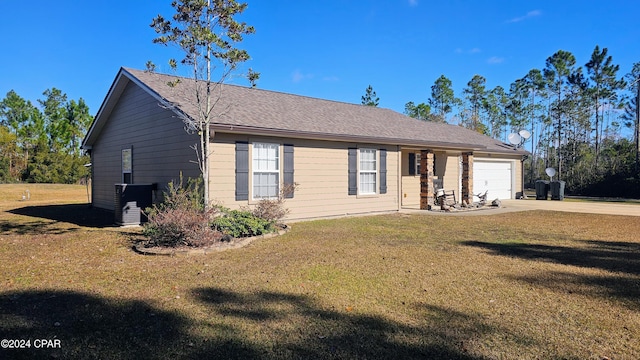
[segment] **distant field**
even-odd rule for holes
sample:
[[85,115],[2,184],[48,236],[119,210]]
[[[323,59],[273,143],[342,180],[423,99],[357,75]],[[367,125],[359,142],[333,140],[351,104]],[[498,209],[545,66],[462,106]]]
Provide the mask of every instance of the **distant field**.
[[[83,185],[40,184],[0,184],[0,208],[10,208],[31,205],[35,203],[51,204],[70,203],[88,203],[87,188]],[[23,197],[31,196],[29,201],[23,201]]]
[[[246,248],[200,256],[143,256],[131,251],[131,245],[139,239],[139,230],[112,227],[109,213],[88,208],[85,186],[43,185],[0,185],[0,339],[60,339],[59,349],[0,349],[0,358],[121,359],[238,358],[421,359],[640,359],[640,220],[630,217],[549,212],[517,212],[498,215],[459,217],[404,214],[295,223],[288,234],[255,242]],[[30,190],[31,200],[20,200],[25,188]]]

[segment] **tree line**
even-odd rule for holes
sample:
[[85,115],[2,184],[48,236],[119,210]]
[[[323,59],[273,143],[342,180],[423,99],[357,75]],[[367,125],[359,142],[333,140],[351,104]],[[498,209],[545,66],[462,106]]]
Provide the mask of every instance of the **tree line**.
[[23,98],[12,89],[0,102],[0,152],[2,156],[0,162],[0,182],[5,183],[17,182],[50,183],[76,183],[85,177],[89,172],[85,164],[89,163],[89,157],[83,153],[80,147],[83,137],[93,120],[88,107],[83,99],[71,100],[60,89],[52,88],[43,92],[43,97],[34,103]]
[[629,74],[620,74],[620,66],[615,64],[607,49],[596,46],[588,60],[581,67],[571,52],[560,50],[546,59],[544,68],[531,70],[521,78],[514,81],[506,88],[500,85],[490,89],[486,87],[486,78],[475,74],[463,89],[460,97],[454,93],[451,80],[442,74],[431,87],[431,97],[425,102],[415,103],[411,100],[405,104],[405,114],[422,120],[457,124],[506,142],[509,134],[527,130],[532,136],[522,145],[531,153],[525,162],[525,184],[531,187],[537,179],[548,179],[544,170],[550,166],[557,170],[557,178],[566,182],[567,189],[570,193],[597,196],[616,196],[640,198],[640,128],[637,118],[638,105],[637,101],[640,76],[640,62],[634,64]]

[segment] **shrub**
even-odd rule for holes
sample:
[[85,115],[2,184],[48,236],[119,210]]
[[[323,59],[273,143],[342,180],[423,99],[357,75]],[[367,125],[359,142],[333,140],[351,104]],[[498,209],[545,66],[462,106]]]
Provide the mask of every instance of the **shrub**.
[[187,185],[183,186],[183,180],[181,174],[179,183],[170,182],[164,195],[163,202],[147,209],[148,222],[144,224],[143,234],[149,238],[148,244],[152,246],[165,246],[169,247],[186,246],[200,247],[212,244],[221,240],[223,234],[209,226],[209,222],[218,209],[205,210],[201,191],[200,180],[189,179]]
[[150,209],[151,214],[155,211],[163,211],[169,209],[192,209],[198,211],[204,211],[204,196],[202,190],[202,179],[200,178],[195,179],[189,178],[186,185],[184,185],[182,174],[180,174],[179,182],[176,184],[172,181],[168,184],[167,189],[163,194],[163,201],[159,204]]
[[143,234],[149,238],[149,245],[156,246],[165,246],[169,247],[186,246],[198,247],[210,245],[219,241],[222,237],[222,233],[213,229],[209,225],[210,216],[208,212],[184,208],[168,208],[149,216],[149,220],[144,226]]
[[216,217],[211,221],[211,227],[215,230],[234,237],[237,238],[255,236],[265,234],[273,231],[273,224],[272,222],[253,215],[250,211],[244,210],[231,210],[223,208],[220,208],[224,215]]
[[255,216],[268,221],[272,224],[275,224],[285,217],[289,213],[289,209],[284,207],[284,203],[287,196],[294,193],[298,185],[297,183],[292,184],[288,184],[282,187],[277,198],[275,199],[263,199],[259,201],[251,213]]

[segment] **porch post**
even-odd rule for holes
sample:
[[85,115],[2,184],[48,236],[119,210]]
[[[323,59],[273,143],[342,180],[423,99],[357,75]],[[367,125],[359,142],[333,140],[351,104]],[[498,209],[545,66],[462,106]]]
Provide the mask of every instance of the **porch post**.
[[425,210],[430,210],[434,204],[434,189],[433,178],[434,174],[433,170],[434,160],[434,154],[432,150],[429,149],[425,150],[421,150],[420,169],[420,209]]
[[469,204],[473,203],[473,152],[466,152],[462,154],[462,197],[461,199],[463,203],[467,203]]

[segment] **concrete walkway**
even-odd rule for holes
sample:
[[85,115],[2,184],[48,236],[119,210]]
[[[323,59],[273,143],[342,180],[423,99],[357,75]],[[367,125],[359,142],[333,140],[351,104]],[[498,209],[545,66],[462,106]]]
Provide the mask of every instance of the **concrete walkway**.
[[480,216],[495,215],[512,212],[539,210],[556,211],[583,213],[600,214],[634,216],[640,216],[640,204],[635,204],[611,202],[568,201],[536,200],[502,200],[502,208],[494,208],[486,207],[478,210],[450,212],[435,212],[420,210],[417,208],[402,208],[401,213],[422,213],[439,216]]
[[600,201],[570,201],[566,200],[562,201],[544,200],[501,200],[505,210],[517,211],[542,210],[570,212],[613,215],[640,216],[640,204],[623,203]]

